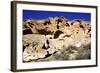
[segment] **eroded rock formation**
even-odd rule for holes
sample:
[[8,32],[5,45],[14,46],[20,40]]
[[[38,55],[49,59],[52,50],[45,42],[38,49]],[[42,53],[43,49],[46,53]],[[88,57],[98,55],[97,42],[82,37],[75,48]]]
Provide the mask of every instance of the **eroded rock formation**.
[[46,19],[42,20],[28,19],[30,20],[23,21],[23,61],[26,62],[34,62],[43,61],[60,60],[71,60],[86,59],[90,59],[91,57],[90,53],[91,47],[91,27],[90,22],[77,19],[78,20],[69,21],[65,18],[61,16],[62,17],[53,17],[55,18],[50,17]]

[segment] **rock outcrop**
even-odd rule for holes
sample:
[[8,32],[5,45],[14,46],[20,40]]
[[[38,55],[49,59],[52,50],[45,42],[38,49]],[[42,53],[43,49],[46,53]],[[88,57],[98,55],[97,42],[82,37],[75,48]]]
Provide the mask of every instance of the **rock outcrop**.
[[72,21],[67,21],[69,20],[65,18],[61,16],[62,17],[56,17],[54,18],[50,17],[46,19],[42,20],[28,19],[30,20],[23,21],[23,61],[26,62],[34,62],[43,61],[60,60],[71,60],[86,59],[90,59],[91,57],[90,50],[91,52],[91,26],[90,22],[77,19],[76,19]]

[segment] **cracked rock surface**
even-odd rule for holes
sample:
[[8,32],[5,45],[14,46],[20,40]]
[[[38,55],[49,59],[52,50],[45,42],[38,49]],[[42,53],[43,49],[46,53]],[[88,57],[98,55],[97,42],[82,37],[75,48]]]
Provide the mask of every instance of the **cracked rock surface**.
[[81,20],[77,19],[79,20],[67,21],[69,20],[65,18],[61,16],[62,17],[53,17],[55,18],[50,17],[46,19],[41,20],[29,19],[25,21],[23,21],[23,62],[39,62],[46,61],[63,60],[73,60],[90,59],[91,57],[91,26],[90,22]]

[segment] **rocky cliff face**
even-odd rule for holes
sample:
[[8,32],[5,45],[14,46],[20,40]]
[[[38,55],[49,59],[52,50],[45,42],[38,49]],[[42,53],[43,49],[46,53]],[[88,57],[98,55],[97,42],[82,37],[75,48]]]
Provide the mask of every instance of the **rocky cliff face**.
[[73,60],[86,59],[90,59],[91,57],[90,53],[91,47],[91,27],[90,22],[85,21],[77,19],[73,20],[74,21],[69,21],[63,17],[49,17],[49,18],[42,20],[28,19],[30,20],[23,21],[23,62],[34,62],[45,61],[62,60]]

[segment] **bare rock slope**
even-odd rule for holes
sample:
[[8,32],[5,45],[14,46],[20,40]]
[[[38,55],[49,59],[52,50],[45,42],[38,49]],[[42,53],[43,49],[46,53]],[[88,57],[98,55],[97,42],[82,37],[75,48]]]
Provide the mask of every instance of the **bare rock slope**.
[[74,21],[69,21],[65,18],[61,16],[62,17],[50,17],[46,19],[42,20],[28,19],[30,20],[23,21],[23,61],[26,62],[34,62],[45,61],[62,60],[75,60],[86,59],[90,59],[91,57],[90,51],[91,49],[91,27],[90,22],[77,19],[73,20]]

